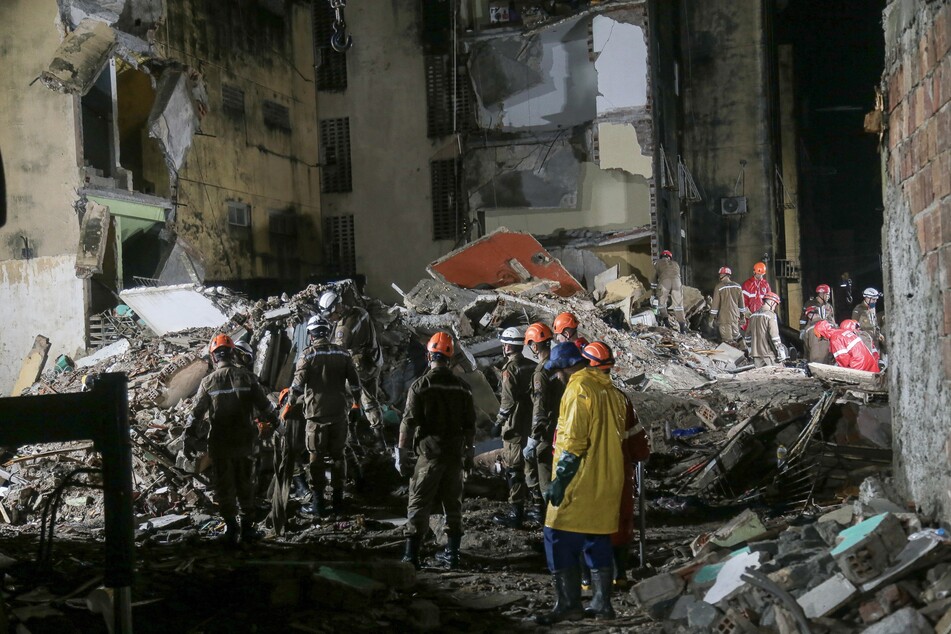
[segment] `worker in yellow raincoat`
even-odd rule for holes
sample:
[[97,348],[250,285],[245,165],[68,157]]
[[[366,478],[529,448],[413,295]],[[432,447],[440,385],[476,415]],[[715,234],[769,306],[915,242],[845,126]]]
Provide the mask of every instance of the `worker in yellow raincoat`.
[[[611,582],[613,578],[613,555],[610,536],[618,529],[621,496],[625,476],[622,440],[625,429],[626,405],[623,395],[613,387],[610,375],[591,367],[579,349],[572,343],[561,343],[554,347],[546,367],[568,383],[560,405],[554,449],[554,477],[545,497],[549,503],[544,531],[546,553],[556,592],[556,602],[552,611],[535,619],[539,624],[548,625],[567,620],[577,620],[586,616],[609,620],[615,614],[610,604]],[[581,554],[592,571],[592,582],[603,576],[606,580],[595,593],[588,610],[581,610]]]

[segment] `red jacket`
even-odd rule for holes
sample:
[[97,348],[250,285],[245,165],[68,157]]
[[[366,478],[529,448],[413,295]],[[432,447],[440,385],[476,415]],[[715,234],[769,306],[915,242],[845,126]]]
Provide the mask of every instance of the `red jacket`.
[[763,304],[763,298],[766,293],[771,291],[770,285],[765,278],[758,280],[754,276],[751,277],[742,284],[742,289],[743,299],[750,316],[761,308]]
[[645,462],[650,455],[649,441],[646,431],[640,423],[632,404],[628,400],[627,404],[626,427],[625,436],[622,440],[622,451],[624,456],[625,478],[621,501],[618,531],[611,536],[612,546],[622,546],[628,544],[633,540],[635,510],[635,477],[634,462]]
[[878,364],[874,356],[859,336],[853,331],[837,329],[829,331],[830,349],[837,363],[841,367],[861,370],[874,373],[879,371]]

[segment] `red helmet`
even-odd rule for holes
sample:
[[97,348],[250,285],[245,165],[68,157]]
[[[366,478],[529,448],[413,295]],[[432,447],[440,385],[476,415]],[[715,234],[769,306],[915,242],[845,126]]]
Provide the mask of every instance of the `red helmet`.
[[671,251],[667,250],[663,250],[660,254],[661,259],[662,258],[666,257],[671,259],[673,255]]
[[732,270],[729,266],[724,266],[719,269],[719,270],[718,274],[722,276],[723,275],[732,275]]
[[776,304],[780,304],[781,300],[779,296],[773,292],[767,292],[763,297],[764,302],[768,300],[774,301]]
[[224,348],[228,350],[233,350],[235,346],[234,342],[227,334],[219,333],[214,337],[209,346],[209,353],[213,354],[220,349]]
[[577,329],[579,325],[577,318],[571,313],[564,312],[555,317],[553,324],[553,332],[556,334],[561,334],[566,328]]
[[448,333],[442,332],[436,332],[430,339],[427,345],[427,351],[433,354],[439,354],[447,358],[452,358],[454,351],[454,346],[452,338]]
[[765,275],[766,271],[766,264],[763,262],[756,262],[753,267],[754,274]]
[[822,294],[831,294],[831,289],[829,285],[823,284],[819,284],[821,285],[817,286],[815,291],[817,295]]
[[851,319],[845,319],[839,325],[840,329],[845,330],[855,331],[861,329],[858,321]]
[[591,366],[602,370],[607,371],[614,366],[615,360],[612,350],[604,343],[599,341],[588,344],[582,351],[582,355],[589,360]]
[[526,331],[524,339],[525,346],[529,344],[529,342],[541,343],[549,341],[554,337],[551,328],[544,324],[537,322],[530,325]]
[[821,320],[815,325],[814,332],[818,338],[824,336],[827,338],[833,329],[830,323],[825,320]]

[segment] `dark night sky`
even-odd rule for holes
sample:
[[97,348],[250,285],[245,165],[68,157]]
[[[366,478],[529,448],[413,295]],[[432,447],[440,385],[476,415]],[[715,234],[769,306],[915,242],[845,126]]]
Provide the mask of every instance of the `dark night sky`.
[[842,272],[849,271],[856,287],[855,299],[860,299],[863,287],[882,285],[881,259],[882,195],[877,136],[863,132],[863,116],[874,107],[875,91],[883,71],[884,43],[881,16],[886,0],[791,0],[776,20],[776,41],[781,44],[793,44],[795,53],[797,123],[800,135],[799,162],[800,175],[799,208],[801,216],[803,278],[807,298],[818,283],[826,282],[834,286]]

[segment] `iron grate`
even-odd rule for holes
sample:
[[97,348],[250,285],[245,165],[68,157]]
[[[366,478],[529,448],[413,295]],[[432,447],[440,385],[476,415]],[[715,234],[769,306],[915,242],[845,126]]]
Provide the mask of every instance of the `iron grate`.
[[[427,135],[431,138],[449,135],[456,131],[467,132],[476,128],[474,98],[474,94],[465,64],[459,65],[456,70],[455,90],[456,98],[453,102],[453,84],[452,63],[450,55],[427,55],[425,59],[427,108]],[[454,108],[456,121],[452,120]],[[454,131],[454,125],[459,129]]]
[[354,215],[342,215],[340,216],[332,216],[325,218],[324,225],[326,259],[333,272],[342,275],[354,275],[356,271]]
[[458,159],[431,160],[431,189],[433,224],[433,240],[453,240],[459,235],[459,217],[457,212],[459,201]]
[[346,90],[348,84],[346,58],[346,53],[341,53],[334,51],[330,44],[333,33],[334,12],[327,0],[313,0],[312,4],[314,51],[315,75],[317,91],[338,92]]
[[244,116],[245,112],[245,104],[244,100],[245,94],[243,90],[235,86],[227,84],[222,84],[221,88],[222,106],[223,111],[230,114],[240,116]]
[[263,117],[265,125],[270,128],[289,132],[291,129],[290,116],[288,107],[266,99],[263,103]]
[[346,192],[352,191],[349,117],[340,118],[320,120],[319,125],[320,132],[321,166],[321,191],[325,193]]

